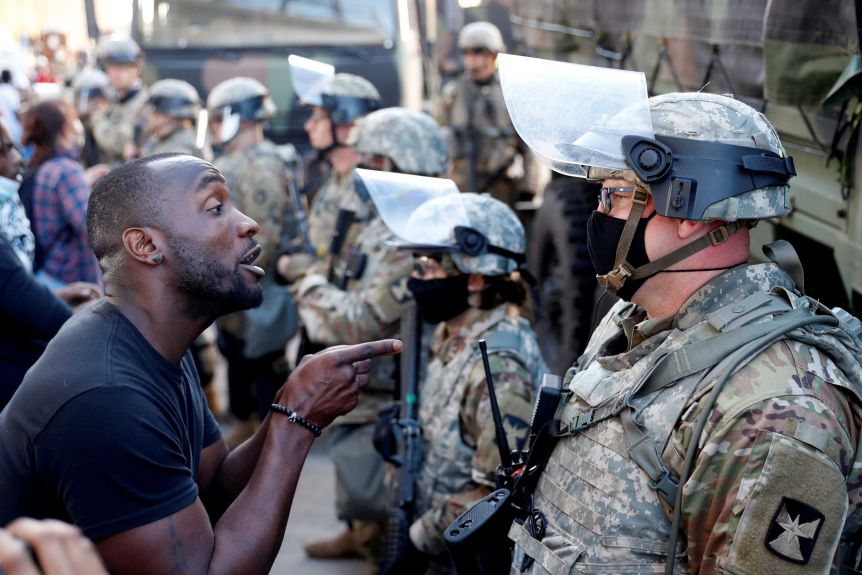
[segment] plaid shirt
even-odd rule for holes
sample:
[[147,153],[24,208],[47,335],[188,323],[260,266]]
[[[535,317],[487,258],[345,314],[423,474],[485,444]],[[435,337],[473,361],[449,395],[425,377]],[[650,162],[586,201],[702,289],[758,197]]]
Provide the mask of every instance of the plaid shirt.
[[87,205],[91,189],[86,179],[83,167],[75,160],[75,156],[70,151],[58,150],[58,154],[41,165],[36,174],[33,191],[34,230],[39,243],[43,246],[45,255],[43,269],[49,275],[65,283],[80,281],[100,283],[101,273],[98,263],[89,245],[86,227]]

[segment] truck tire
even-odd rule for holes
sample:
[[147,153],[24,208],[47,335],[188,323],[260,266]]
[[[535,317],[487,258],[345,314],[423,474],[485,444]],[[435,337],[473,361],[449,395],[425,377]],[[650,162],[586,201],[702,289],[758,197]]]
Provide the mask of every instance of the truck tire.
[[584,181],[568,178],[559,178],[551,181],[545,190],[542,204],[535,216],[531,229],[528,256],[528,267],[538,280],[533,293],[535,300],[535,326],[540,346],[549,367],[553,373],[562,375],[584,350],[591,331],[593,307],[597,289],[596,275],[587,251],[586,234],[587,221],[596,204],[596,187]]

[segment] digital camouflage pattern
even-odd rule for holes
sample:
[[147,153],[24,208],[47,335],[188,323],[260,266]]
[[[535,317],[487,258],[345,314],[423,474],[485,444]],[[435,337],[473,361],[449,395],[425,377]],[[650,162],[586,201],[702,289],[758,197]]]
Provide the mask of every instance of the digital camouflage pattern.
[[209,150],[202,150],[197,147],[195,132],[192,128],[186,128],[179,126],[162,139],[154,135],[146,141],[141,149],[142,157],[162,153],[180,153],[194,156],[208,161],[212,158]]
[[484,49],[495,53],[504,52],[506,48],[500,30],[493,24],[489,22],[480,21],[468,24],[461,29],[458,36],[458,47],[460,50],[471,49]]
[[164,79],[156,82],[150,86],[150,104],[157,105],[163,100],[169,103],[162,112],[176,118],[196,119],[201,105],[200,97],[192,85],[182,80],[174,79]]
[[276,113],[276,107],[272,101],[267,88],[255,79],[241,76],[232,78],[220,83],[211,90],[206,102],[207,108],[212,114],[220,115],[225,106],[242,102],[251,98],[262,97],[261,106],[256,110],[254,119],[261,120],[272,118]]
[[[649,105],[654,134],[658,135],[744,146],[770,151],[784,157],[786,153],[775,130],[765,116],[748,105],[729,97],[706,93],[671,93],[650,98]],[[786,215],[790,210],[790,186],[774,186],[749,191],[714,203],[706,208],[703,219],[728,221],[762,219]],[[590,168],[590,179],[602,179],[613,176],[630,180],[649,189],[633,172],[618,173],[613,170]]]
[[426,114],[404,108],[394,107],[375,111],[360,119],[350,135],[348,143],[361,153],[388,157],[401,173],[428,176],[438,176],[446,172],[448,153],[439,127],[433,119]]
[[452,164],[450,175],[462,192],[469,192],[470,146],[475,144],[476,170],[476,193],[488,193],[512,206],[520,189],[529,189],[525,147],[515,132],[506,108],[498,74],[485,84],[477,84],[466,73],[444,85],[435,107],[434,117],[443,130]]
[[[236,208],[258,223],[260,230],[255,236],[255,241],[262,247],[256,265],[271,273],[270,265],[278,250],[302,245],[294,203],[289,196],[288,187],[292,174],[285,165],[276,146],[267,140],[240,151],[220,156],[213,164],[224,176],[233,203]],[[239,337],[242,332],[242,313],[235,313],[219,318],[219,327]]]
[[337,73],[332,78],[327,81],[327,85],[322,90],[322,94],[326,95],[341,96],[380,101],[381,97],[379,92],[375,86],[369,81],[361,76],[345,73]]
[[[465,223],[456,219],[461,215],[466,215],[468,226],[483,235],[489,244],[519,254],[525,254],[526,243],[523,225],[512,210],[502,202],[491,197],[467,193],[439,197],[426,202],[417,208],[410,216],[407,229],[439,229],[451,224],[454,242],[454,227]],[[518,270],[518,264],[510,258],[494,254],[483,254],[472,256],[459,251],[451,252],[452,260],[461,272],[493,276],[506,275]]]
[[110,101],[106,110],[93,113],[91,122],[94,139],[99,149],[101,162],[111,164],[119,164],[125,160],[124,154],[128,147],[135,144],[135,126],[144,121],[145,109],[149,96],[146,87],[142,87],[135,92],[131,92],[123,99]]
[[485,312],[457,333],[450,333],[445,323],[438,326],[431,344],[431,357],[425,377],[420,384],[420,418],[424,457],[417,485],[417,517],[410,529],[411,541],[423,552],[435,555],[446,553],[442,533],[456,517],[479,499],[493,491],[495,471],[500,462],[484,371],[477,342],[495,331],[518,334],[520,342],[518,349],[489,350],[489,360],[497,398],[511,448],[522,448],[528,436],[535,391],[539,379],[546,369],[535,335],[527,320],[519,316],[515,308],[505,304]]
[[[848,509],[851,513],[859,509],[862,493],[859,428],[862,423],[862,404],[845,375],[824,351],[796,340],[780,340],[732,375],[721,392],[703,433],[692,476],[683,488],[682,527],[686,549],[675,570],[679,573],[828,573]],[[620,416],[601,421],[577,435],[564,437],[554,450],[534,496],[535,507],[547,516],[547,530],[542,542],[532,539],[521,525],[514,525],[509,535],[517,544],[513,574],[525,552],[536,560],[526,573],[595,572],[663,573],[668,544],[671,508],[650,485],[649,475],[629,456],[631,446]],[[713,322],[719,313],[733,317],[734,304],[755,293],[778,287],[792,289],[792,280],[774,264],[739,266],[711,280],[691,296],[674,317],[646,320],[635,305],[621,301],[606,315],[577,365],[568,372],[564,385],[573,393],[563,411],[563,421],[572,421],[578,412],[613,403],[635,389],[653,363],[666,351],[715,336]],[[698,387],[698,373],[636,401],[639,423],[647,430],[664,464],[679,478],[702,396],[714,381]],[[818,534],[798,530],[778,512],[787,510],[785,501],[803,502],[823,515]],[[788,560],[801,557],[797,545],[814,544],[804,563]],[[767,539],[767,532],[787,534]]]
[[343,208],[352,210],[356,212],[355,220],[361,221],[369,216],[368,208],[361,203],[355,191],[352,170],[345,174],[339,174],[331,170],[325,181],[315,193],[308,214],[308,225],[310,242],[318,257],[324,258],[328,253],[335,227],[339,210]]
[[[412,298],[405,284],[412,270],[412,254],[396,249],[392,242],[396,238],[385,226],[381,218],[375,217],[363,226],[355,241],[342,253],[352,252],[364,254],[367,258],[364,271],[359,278],[349,280],[343,290],[328,282],[325,276],[320,274],[307,275],[294,286],[299,315],[310,339],[316,343],[327,345],[353,344],[372,340],[395,337],[398,332],[400,318]],[[374,363],[370,377],[370,382],[360,395],[359,404],[354,410],[336,420],[336,424],[356,424],[376,421],[379,410],[390,402],[395,385],[394,362],[385,359]]]

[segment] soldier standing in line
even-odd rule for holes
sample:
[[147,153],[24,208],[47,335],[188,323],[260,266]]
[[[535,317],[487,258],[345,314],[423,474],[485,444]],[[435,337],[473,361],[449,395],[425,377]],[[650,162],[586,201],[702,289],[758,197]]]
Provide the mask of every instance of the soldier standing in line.
[[101,162],[114,165],[133,158],[137,156],[139,143],[135,141],[136,131],[140,132],[143,128],[143,111],[148,99],[148,93],[141,80],[142,62],[142,52],[136,42],[131,38],[118,36],[111,36],[100,42],[98,49],[99,60],[108,77],[114,93],[106,109],[94,110],[92,121],[93,136],[99,149]]
[[99,150],[93,135],[93,117],[108,106],[110,82],[107,75],[99,69],[90,69],[77,72],[72,81],[72,88],[75,107],[79,118],[84,128],[84,141],[81,152],[80,160],[84,166],[88,168],[101,163]]
[[[400,249],[414,254],[414,270],[408,284],[423,320],[438,325],[432,339],[430,360],[419,390],[419,419],[421,427],[423,459],[416,486],[416,517],[409,529],[409,546],[390,573],[423,573],[430,562],[430,573],[454,573],[441,534],[459,514],[495,489],[495,471],[502,460],[497,445],[485,374],[477,342],[486,339],[497,398],[510,446],[521,450],[526,443],[536,386],[546,369],[535,334],[521,312],[528,303],[528,290],[522,278],[526,244],[523,226],[510,208],[492,197],[458,192],[453,183],[441,194],[440,183],[447,180],[401,179],[400,188],[383,181],[376,185],[371,172],[361,174],[383,219],[400,241]],[[419,199],[427,189],[427,202]]]
[[[750,264],[750,230],[759,220],[784,216],[790,209],[788,181],[796,172],[773,127],[761,113],[735,99],[706,93],[672,93],[648,99],[643,74],[508,56],[501,63],[509,109],[520,135],[558,171],[603,182],[598,204],[586,227],[589,251],[601,285],[621,298],[597,327],[584,353],[566,375],[557,429],[538,439],[535,449],[547,454],[547,464],[534,460],[541,472],[521,484],[534,486],[525,517],[513,524],[508,535],[515,544],[513,571],[539,575],[574,572],[803,574],[837,572],[839,538],[861,507],[862,380],[856,344],[838,319],[843,316],[802,295],[803,279],[797,256],[786,242],[769,245],[763,251],[774,262]],[[534,113],[537,96],[544,103],[541,116]]]
[[236,77],[218,84],[210,93],[207,102],[211,134],[224,153],[213,163],[225,177],[233,201],[240,210],[259,223],[260,230],[256,238],[262,250],[257,264],[268,272],[262,283],[268,304],[260,308],[273,316],[264,318],[257,312],[239,312],[218,318],[219,348],[228,363],[228,376],[230,409],[237,422],[232,433],[227,439],[232,448],[253,433],[258,421],[267,413],[275,392],[287,374],[282,355],[284,346],[292,332],[283,326],[295,325],[295,308],[284,287],[274,285],[272,261],[279,249],[292,249],[301,244],[295,204],[291,194],[293,174],[287,167],[278,148],[264,136],[264,125],[277,111],[267,90],[259,81],[246,77]]
[[[300,318],[311,340],[329,346],[361,341],[372,334],[397,335],[400,318],[410,298],[406,285],[413,265],[410,254],[396,249],[392,242],[396,240],[370,204],[370,199],[359,187],[356,199],[371,215],[350,246],[346,246],[336,265],[337,276],[331,283],[323,274],[306,271],[302,276],[285,278],[293,283]],[[383,484],[383,462],[371,442],[379,411],[390,402],[396,385],[394,362],[381,362],[369,376],[370,383],[362,392],[356,408],[336,421],[329,443],[329,454],[336,466],[336,507],[339,518],[348,522],[349,528],[335,537],[310,543],[304,548],[310,557],[333,558],[361,554],[372,560],[367,572],[374,573],[381,545],[386,508]],[[433,176],[441,175],[447,168],[446,148],[436,122],[426,114],[401,108],[388,108],[373,112],[358,122],[348,141],[358,153],[360,165],[376,170]]]
[[473,22],[459,32],[458,47],[463,55],[466,71],[458,78],[444,85],[435,114],[438,123],[446,129],[452,163],[451,177],[462,191],[476,193],[488,193],[512,207],[519,198],[519,193],[529,189],[526,149],[514,130],[506,108],[496,68],[497,54],[506,51],[499,29],[489,22]]
[[[291,61],[294,85],[301,103],[312,108],[312,113],[304,126],[312,147],[331,167],[324,181],[314,190],[308,218],[309,238],[318,258],[323,258],[327,253],[340,208],[354,209],[356,222],[368,218],[368,213],[362,211],[353,188],[353,170],[358,160],[358,153],[346,142],[351,130],[358,119],[381,107],[381,99],[378,90],[366,79],[351,74],[341,73],[335,74],[333,69],[313,76],[314,80],[301,84],[303,62],[316,66],[320,63],[293,57]],[[294,258],[294,264],[299,265],[301,258]],[[313,186],[313,182],[306,178],[307,186]]]
[[156,82],[150,87],[148,103],[150,107],[147,122],[147,138],[141,149],[141,155],[145,156],[170,152],[187,154],[210,161],[211,153],[197,145],[195,127],[201,104],[200,98],[194,87],[185,81],[174,79],[165,79]]

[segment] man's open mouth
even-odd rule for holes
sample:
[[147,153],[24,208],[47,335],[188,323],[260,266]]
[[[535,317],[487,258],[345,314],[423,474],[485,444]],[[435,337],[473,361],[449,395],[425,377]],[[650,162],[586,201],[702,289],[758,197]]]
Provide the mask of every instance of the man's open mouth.
[[258,244],[254,247],[245,254],[239,263],[239,267],[247,271],[256,276],[261,277],[265,276],[265,271],[258,266],[252,264],[259,256],[261,252],[261,248]]

